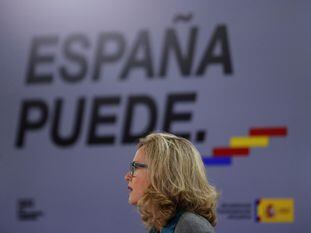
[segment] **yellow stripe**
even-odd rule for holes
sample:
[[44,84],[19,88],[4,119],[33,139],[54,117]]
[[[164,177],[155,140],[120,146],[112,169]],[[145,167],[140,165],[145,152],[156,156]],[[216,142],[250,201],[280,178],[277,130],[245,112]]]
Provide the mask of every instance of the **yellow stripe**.
[[263,136],[252,136],[250,137],[232,137],[230,140],[230,147],[234,147],[232,148],[239,147],[267,147],[269,144],[269,137]]

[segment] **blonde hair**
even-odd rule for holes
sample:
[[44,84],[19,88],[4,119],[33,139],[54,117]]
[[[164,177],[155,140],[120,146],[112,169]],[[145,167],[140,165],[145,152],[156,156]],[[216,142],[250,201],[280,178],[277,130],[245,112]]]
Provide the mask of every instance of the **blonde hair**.
[[187,211],[195,213],[205,217],[214,227],[216,224],[216,205],[218,194],[213,186],[209,185],[205,172],[205,168],[201,158],[200,154],[191,142],[184,138],[178,137],[172,134],[164,133],[153,133],[140,140],[138,147],[144,151],[148,165],[148,173],[150,184],[142,198],[139,200],[137,205],[143,222],[148,229],[153,227],[160,229],[165,225],[170,218],[174,216],[177,210]]

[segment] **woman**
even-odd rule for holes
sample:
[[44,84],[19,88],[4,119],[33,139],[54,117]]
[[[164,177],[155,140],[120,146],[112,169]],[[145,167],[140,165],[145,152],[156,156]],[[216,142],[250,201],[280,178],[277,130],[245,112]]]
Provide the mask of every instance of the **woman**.
[[138,145],[138,149],[130,166],[130,170],[125,176],[130,191],[129,198],[129,203],[137,206],[144,224],[149,229],[149,233],[154,233],[158,232],[165,233],[171,232],[180,233],[212,233],[216,224],[216,201],[218,195],[214,187],[208,183],[205,172],[205,168],[203,164],[199,153],[189,140],[170,134],[164,133],[153,133],[141,139]]

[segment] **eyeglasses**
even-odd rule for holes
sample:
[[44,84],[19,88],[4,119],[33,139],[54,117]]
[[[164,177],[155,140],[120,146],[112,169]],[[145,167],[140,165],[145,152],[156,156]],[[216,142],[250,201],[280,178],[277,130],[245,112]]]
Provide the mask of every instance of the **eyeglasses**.
[[135,170],[138,168],[147,168],[148,166],[146,164],[140,163],[133,161],[134,162],[130,162],[130,170],[129,172],[131,176],[134,176]]

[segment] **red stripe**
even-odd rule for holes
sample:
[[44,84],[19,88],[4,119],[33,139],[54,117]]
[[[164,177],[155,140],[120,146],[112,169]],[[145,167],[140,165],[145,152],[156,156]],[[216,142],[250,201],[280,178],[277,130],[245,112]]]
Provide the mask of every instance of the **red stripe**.
[[252,136],[287,136],[287,128],[285,127],[269,127],[265,128],[252,128],[249,130],[249,134]]
[[249,148],[214,148],[213,152],[213,156],[217,157],[218,156],[247,156],[249,153]]

